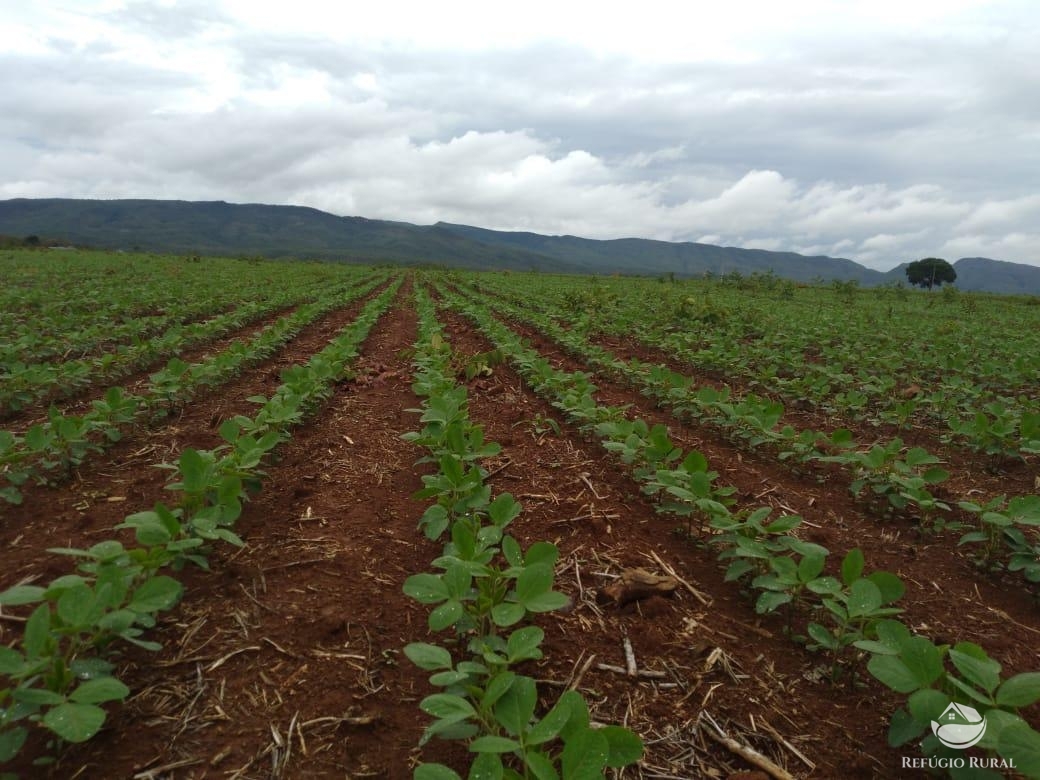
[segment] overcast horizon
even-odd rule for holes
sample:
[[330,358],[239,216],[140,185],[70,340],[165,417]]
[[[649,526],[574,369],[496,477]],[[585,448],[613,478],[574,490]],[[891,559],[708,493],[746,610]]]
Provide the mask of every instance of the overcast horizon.
[[286,4],[232,0],[172,2],[68,2],[5,7],[0,19],[6,47],[0,56],[0,197],[148,198],[302,205],[337,214],[429,224],[444,221],[496,229],[605,238],[637,237],[846,257],[881,271],[920,257],[982,256],[1040,266],[1040,67],[1040,3],[982,0],[764,3],[688,4],[645,2],[636,9],[589,3],[528,3],[514,9],[470,2],[439,6],[406,2],[331,10],[316,0]]

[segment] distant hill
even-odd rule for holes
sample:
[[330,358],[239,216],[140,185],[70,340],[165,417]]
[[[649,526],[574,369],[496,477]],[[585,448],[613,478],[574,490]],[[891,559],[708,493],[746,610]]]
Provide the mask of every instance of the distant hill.
[[978,257],[960,259],[953,264],[957,274],[956,287],[968,291],[981,291],[1012,294],[1023,293],[1040,294],[1040,267]]
[[[23,237],[31,235],[101,248],[210,255],[289,257],[344,261],[442,265],[474,269],[538,270],[547,272],[692,275],[767,272],[798,281],[856,280],[865,286],[905,280],[904,265],[883,274],[846,259],[686,242],[669,242],[635,238],[600,240],[522,232],[504,232],[444,222],[425,227],[403,222],[337,216],[307,207],[211,202],[141,200],[14,199],[0,202],[0,234]],[[965,258],[954,263],[960,289],[994,292],[1040,294],[1040,268],[982,258]]]
[[735,271],[746,274],[773,271],[780,276],[798,281],[810,281],[816,278],[849,280],[855,279],[863,284],[879,284],[885,281],[885,274],[864,267],[850,260],[819,256],[806,256],[794,253],[720,246],[689,242],[671,242],[632,238],[609,240],[597,240],[568,236],[551,236],[522,232],[504,232],[447,223],[436,223],[441,227],[489,245],[509,247],[534,252],[580,265],[597,273],[631,273],[658,274],[671,272],[680,275],[722,274]]
[[366,262],[431,263],[460,267],[581,272],[579,268],[546,256],[511,249],[478,245],[454,232],[435,226],[417,226],[408,223],[337,216],[307,207],[179,201],[129,200],[17,199],[0,202],[0,234],[60,237],[71,243],[101,248],[212,255],[286,257]]

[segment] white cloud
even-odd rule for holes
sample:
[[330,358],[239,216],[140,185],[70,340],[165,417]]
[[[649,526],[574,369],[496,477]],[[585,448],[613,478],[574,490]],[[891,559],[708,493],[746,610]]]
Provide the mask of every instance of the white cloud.
[[1040,264],[1037,237],[1040,203],[1031,171],[1039,165],[1035,77],[1027,66],[1040,43],[1037,16],[1028,4],[963,0],[754,3],[744,0],[687,10],[655,0],[624,16],[600,5],[535,2],[521,13],[468,1],[447,14],[440,5],[401,3],[338,6],[306,0],[291,5],[251,0],[99,3],[69,0],[60,7],[23,3],[0,27],[9,45],[0,56],[0,196],[160,197],[300,204],[339,213],[431,223],[438,220],[602,238],[641,236],[838,255],[885,268],[913,256],[975,254]]
[[948,240],[940,247],[939,252],[942,256],[951,257],[981,256],[1002,259],[1022,258],[1019,262],[1030,262],[1034,265],[1040,265],[1040,233],[1013,232],[1005,235],[989,234],[958,235]]
[[1040,194],[1036,194],[1014,199],[993,201],[982,203],[961,223],[960,227],[965,230],[970,230],[992,228],[999,228],[1022,223],[1029,223],[1036,224],[1040,223]]

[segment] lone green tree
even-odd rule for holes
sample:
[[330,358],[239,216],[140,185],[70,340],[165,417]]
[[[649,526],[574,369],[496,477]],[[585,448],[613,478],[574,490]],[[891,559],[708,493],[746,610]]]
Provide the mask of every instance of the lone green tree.
[[940,258],[929,257],[909,263],[905,270],[909,283],[924,288],[930,289],[936,285],[953,283],[958,275],[952,265],[945,260]]

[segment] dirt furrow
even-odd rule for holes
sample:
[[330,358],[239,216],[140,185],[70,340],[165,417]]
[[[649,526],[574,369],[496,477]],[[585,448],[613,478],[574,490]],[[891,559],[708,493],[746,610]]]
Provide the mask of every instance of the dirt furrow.
[[218,428],[227,419],[237,414],[253,415],[258,407],[247,399],[258,394],[268,396],[280,385],[280,370],[305,362],[357,316],[366,301],[382,290],[383,286],[369,295],[333,311],[308,326],[270,358],[246,370],[220,388],[205,388],[181,411],[154,428],[134,430],[102,455],[92,457],[77,470],[70,481],[58,486],[26,486],[22,505],[4,507],[0,524],[0,571],[4,572],[2,587],[7,587],[27,577],[49,578],[65,571],[69,561],[46,553],[45,548],[57,546],[85,547],[112,535],[111,528],[122,521],[128,512],[149,509],[157,502],[170,499],[164,488],[170,473],[157,465],[175,461],[184,448],[209,449],[222,443]]
[[[81,388],[58,402],[52,403],[65,415],[82,415],[91,409],[92,402],[102,398],[109,387],[117,385],[123,388],[126,393],[137,394],[146,391],[150,375],[166,364],[174,356],[189,364],[201,361],[224,350],[232,342],[239,339],[248,340],[272,323],[295,312],[299,305],[293,305],[279,309],[213,340],[191,346],[174,355],[162,357],[122,378],[104,381]],[[21,435],[32,425],[45,422],[50,403],[46,401],[41,401],[17,413],[5,424],[5,428]]]
[[709,386],[720,390],[727,387],[735,396],[758,393],[784,404],[783,424],[790,424],[797,429],[830,432],[839,428],[848,428],[860,444],[887,442],[899,436],[908,447],[921,447],[942,459],[952,476],[940,489],[952,497],[968,497],[1008,495],[1013,496],[1035,493],[1040,475],[1040,457],[1026,456],[1024,460],[991,461],[986,468],[987,458],[962,447],[941,441],[942,431],[916,424],[909,430],[902,430],[893,425],[877,426],[849,416],[823,413],[776,393],[764,392],[740,379],[701,369],[686,361],[678,360],[664,350],[642,343],[602,336],[591,338],[589,342],[609,350],[622,359],[663,365],[694,380],[697,386]]
[[[316,420],[294,432],[265,478],[263,491],[246,509],[236,526],[248,543],[241,552],[224,550],[213,563],[213,573],[188,572],[185,602],[157,633],[165,647],[159,654],[132,653],[125,679],[138,693],[91,744],[68,752],[52,773],[54,777],[113,778],[174,765],[177,778],[361,777],[407,778],[423,725],[418,703],[430,691],[424,674],[402,656],[403,645],[426,637],[426,610],[402,594],[403,579],[427,568],[441,546],[425,540],[415,527],[423,506],[409,497],[421,486],[418,450],[399,437],[416,426],[416,415],[404,411],[421,403],[410,391],[411,370],[404,356],[417,335],[415,317],[404,291],[392,310],[375,325],[360,354],[357,379],[340,387]],[[425,750],[427,760],[452,760],[452,750],[438,744]]]
[[[872,777],[894,767],[895,758],[885,744],[886,715],[878,700],[896,706],[893,699],[875,685],[856,691],[818,679],[820,663],[782,635],[782,625],[759,625],[752,609],[733,585],[723,582],[723,574],[711,551],[694,545],[675,529],[676,522],[658,514],[621,465],[563,421],[559,412],[533,394],[510,367],[499,366],[490,377],[471,382],[470,417],[484,425],[488,439],[505,445],[497,462],[487,463],[496,491],[512,491],[525,506],[511,530],[524,544],[547,538],[559,546],[565,566],[559,586],[575,597],[572,611],[540,621],[547,631],[547,661],[540,676],[564,681],[588,658],[615,666],[625,666],[622,637],[630,637],[640,668],[668,672],[666,685],[592,667],[582,677],[581,689],[599,706],[599,720],[628,723],[650,742],[646,764],[679,777],[701,775],[708,767],[722,774],[748,768],[725,751],[704,745],[693,726],[703,709],[800,777]],[[658,574],[666,574],[662,561],[709,600],[705,604],[683,588],[673,598],[655,597],[620,607],[597,603],[594,595],[627,568],[643,568]],[[492,348],[461,316],[442,313],[451,346],[464,358]],[[817,765],[813,772],[767,730],[773,728]],[[856,718],[859,726],[854,733],[840,724]],[[547,421],[552,417],[562,429],[559,436]]]
[[[976,641],[1004,665],[1004,675],[1040,669],[1035,601],[1024,583],[1015,575],[984,577],[956,548],[956,535],[924,535],[908,521],[878,522],[864,515],[843,484],[830,485],[796,477],[768,458],[762,458],[738,450],[709,429],[686,423],[655,407],[654,403],[626,386],[596,374],[597,400],[603,405],[627,405],[650,424],[666,424],[677,447],[700,450],[720,475],[719,482],[737,487],[739,507],[770,505],[778,512],[796,513],[806,519],[804,536],[830,549],[835,563],[852,547],[862,548],[869,570],[888,570],[900,576],[908,590],[900,605],[906,610],[903,619],[934,640],[946,642]],[[558,368],[569,371],[589,369],[532,328],[512,321],[508,323]]]

